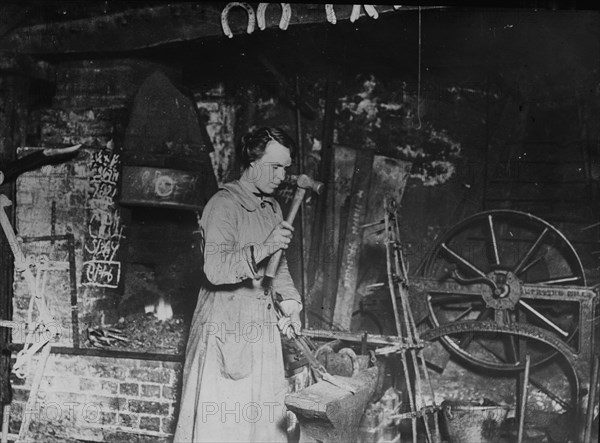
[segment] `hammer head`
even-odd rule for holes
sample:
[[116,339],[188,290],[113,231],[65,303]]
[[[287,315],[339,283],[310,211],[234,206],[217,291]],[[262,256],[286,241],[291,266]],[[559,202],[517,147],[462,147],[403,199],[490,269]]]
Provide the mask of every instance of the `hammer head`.
[[324,187],[324,183],[314,180],[308,176],[304,174],[298,175],[289,175],[289,181],[299,187],[302,188],[314,191],[315,193],[320,194]]

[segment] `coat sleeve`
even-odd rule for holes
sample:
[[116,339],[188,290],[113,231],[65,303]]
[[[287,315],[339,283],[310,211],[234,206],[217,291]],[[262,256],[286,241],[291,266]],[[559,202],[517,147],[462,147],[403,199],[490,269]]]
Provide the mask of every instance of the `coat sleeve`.
[[254,258],[254,245],[241,246],[239,239],[238,230],[238,217],[235,204],[229,199],[217,193],[209,202],[205,208],[200,224],[204,243],[204,271],[207,278],[213,285],[234,284],[244,280],[257,278],[257,268]]

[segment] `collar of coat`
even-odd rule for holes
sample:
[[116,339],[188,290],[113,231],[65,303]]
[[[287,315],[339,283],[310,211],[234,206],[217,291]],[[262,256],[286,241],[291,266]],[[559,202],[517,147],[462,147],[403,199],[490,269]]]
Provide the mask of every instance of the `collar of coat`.
[[260,206],[262,202],[266,202],[273,206],[274,206],[275,200],[273,196],[259,197],[238,180],[222,185],[221,189],[228,191],[233,196],[234,200],[247,210],[251,212],[256,210]]

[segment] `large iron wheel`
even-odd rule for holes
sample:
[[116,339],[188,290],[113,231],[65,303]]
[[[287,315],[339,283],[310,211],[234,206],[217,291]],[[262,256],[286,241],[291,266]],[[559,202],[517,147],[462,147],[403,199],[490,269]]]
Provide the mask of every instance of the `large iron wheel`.
[[[502,325],[522,324],[536,326],[549,331],[568,343],[573,342],[578,329],[579,313],[577,304],[561,300],[543,300],[523,297],[520,290],[523,283],[542,286],[561,285],[585,285],[584,270],[576,251],[564,235],[544,220],[530,214],[511,210],[493,210],[476,214],[457,224],[439,240],[424,268],[424,276],[440,281],[452,280],[464,286],[477,284],[484,289],[475,295],[429,291],[427,304],[433,327],[440,327],[464,320],[481,321],[493,321]],[[526,338],[482,332],[467,332],[441,337],[443,342],[451,352],[474,365],[492,370],[513,371],[523,369],[525,352],[530,354],[532,368],[548,362],[556,353],[552,348]]]
[[[503,337],[511,337],[528,340],[532,343],[542,343],[552,349],[558,355],[554,365],[549,367],[553,371],[544,378],[531,374],[528,380],[528,404],[526,409],[529,423],[535,427],[554,428],[554,441],[572,441],[580,430],[572,424],[580,423],[581,379],[582,375],[577,368],[576,359],[570,347],[554,334],[542,328],[515,323],[510,325],[499,325],[493,322],[467,321],[459,321],[454,323],[424,331],[421,336],[425,340],[431,341],[443,337],[460,336],[466,331],[473,333],[493,333]],[[561,423],[570,425],[557,432],[556,426],[560,427]],[[534,416],[542,410],[542,421]],[[556,423],[547,422],[547,416],[551,416]],[[521,399],[515,398],[515,403],[519,404]]]

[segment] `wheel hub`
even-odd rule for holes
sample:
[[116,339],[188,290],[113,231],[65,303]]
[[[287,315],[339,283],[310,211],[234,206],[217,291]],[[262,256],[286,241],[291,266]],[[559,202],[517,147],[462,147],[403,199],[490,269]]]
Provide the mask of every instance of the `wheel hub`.
[[488,279],[496,285],[489,292],[485,291],[482,295],[487,307],[497,310],[513,309],[520,299],[521,293],[521,281],[510,271],[495,270],[487,274]]

